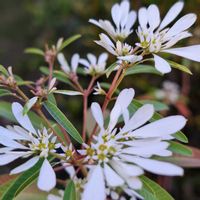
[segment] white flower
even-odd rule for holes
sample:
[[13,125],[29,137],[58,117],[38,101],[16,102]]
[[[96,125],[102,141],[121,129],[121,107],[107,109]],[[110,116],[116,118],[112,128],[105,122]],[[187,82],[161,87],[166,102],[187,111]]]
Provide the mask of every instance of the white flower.
[[120,60],[125,60],[129,62],[134,63],[141,60],[142,58],[142,56],[140,56],[134,55],[133,49],[134,48],[126,43],[123,43],[118,40],[115,45],[111,40],[110,40],[108,36],[102,33],[102,34],[98,35],[100,36],[100,40],[99,41],[95,41],[96,43],[106,49],[107,51],[115,56]]
[[5,147],[0,148],[0,166],[8,164],[15,160],[19,158],[30,158],[26,162],[15,168],[11,170],[10,174],[15,174],[20,173],[29,169],[35,165],[38,162],[40,158],[44,158],[44,161],[40,170],[38,181],[38,187],[42,190],[48,191],[55,187],[56,183],[56,178],[55,173],[49,162],[47,158],[50,152],[55,152],[58,147],[59,149],[60,144],[56,142],[56,137],[53,137],[51,133],[50,135],[44,127],[42,131],[36,131],[27,115],[23,115],[23,108],[20,104],[16,102],[12,104],[12,111],[15,117],[18,122],[22,127],[18,126],[10,126],[6,128],[0,126],[0,144]]
[[173,104],[177,102],[180,96],[180,89],[177,83],[176,83],[169,81],[164,81],[163,84],[163,89],[161,90],[156,90],[155,93],[156,98],[161,99],[159,100],[163,100],[164,99],[169,101],[169,103]]
[[101,87],[100,83],[98,82],[97,81],[97,86],[93,89],[96,91],[92,94],[97,95],[106,95],[106,93]]
[[72,73],[70,72],[75,73],[76,73],[79,62],[79,58],[80,58],[79,54],[77,54],[77,53],[72,56],[71,61],[71,65],[70,67],[67,61],[62,53],[59,53],[57,56],[57,58],[61,66],[61,69],[67,74]]
[[110,21],[100,19],[99,21],[92,19],[89,20],[89,22],[99,27],[108,33],[111,38],[115,41],[119,40],[122,41],[124,40],[133,32],[132,27],[134,24],[136,20],[136,12],[134,11],[129,11],[130,9],[130,5],[129,1],[125,0],[120,3],[119,5],[118,3],[114,4],[111,10],[112,18],[116,27],[117,28],[114,27]]
[[90,54],[87,54],[88,61],[87,59],[80,59],[79,63],[83,65],[85,67],[85,71],[87,74],[94,75],[103,74],[105,72],[106,62],[108,58],[108,54],[107,53],[103,53],[99,56],[98,60],[97,58],[94,54],[88,53]]
[[72,146],[71,142],[69,146],[65,146],[61,145],[61,149],[63,150],[64,154],[59,154],[65,156],[66,156],[67,161],[68,160],[73,156],[74,152]]
[[[168,150],[169,144],[167,141],[173,139],[173,134],[180,130],[186,124],[186,119],[182,116],[175,116],[167,117],[145,125],[151,118],[154,113],[154,109],[152,105],[148,104],[141,107],[130,118],[128,108],[134,96],[134,89],[124,89],[119,95],[113,108],[110,114],[110,120],[106,129],[104,127],[104,121],[102,112],[99,104],[93,103],[91,107],[93,115],[100,128],[99,134],[93,138],[95,139],[90,146],[85,146],[86,150],[80,150],[79,153],[86,156],[86,160],[94,165],[90,171],[83,195],[83,199],[88,200],[92,199],[96,196],[99,196],[98,200],[104,200],[106,193],[105,184],[112,188],[119,187],[127,191],[132,191],[132,196],[138,195],[134,190],[140,189],[142,187],[142,183],[138,176],[142,175],[144,170],[161,175],[167,175],[171,176],[178,175],[183,175],[183,169],[173,164],[156,160],[151,158],[153,155],[162,156],[171,156],[172,152]],[[124,119],[124,126],[120,129],[115,128],[119,118],[122,115]]]
[[198,52],[200,51],[200,45],[195,45],[186,47],[178,48],[170,48],[178,42],[183,39],[191,36],[187,29],[193,25],[196,20],[196,15],[192,13],[186,15],[182,17],[170,28],[167,27],[178,15],[181,11],[183,7],[183,2],[179,1],[173,5],[164,18],[161,23],[160,17],[160,13],[157,6],[153,4],[146,8],[140,8],[138,17],[140,25],[137,32],[140,42],[136,44],[140,47],[145,49],[147,53],[153,53],[154,57],[155,65],[156,69],[162,73],[167,73],[171,71],[170,64],[165,60],[156,54],[159,52],[171,53],[185,58],[200,62],[200,56]]

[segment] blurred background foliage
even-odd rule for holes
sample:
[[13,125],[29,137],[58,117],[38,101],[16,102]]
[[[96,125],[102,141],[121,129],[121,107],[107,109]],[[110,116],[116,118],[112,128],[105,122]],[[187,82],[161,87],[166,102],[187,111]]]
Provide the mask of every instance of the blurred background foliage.
[[[32,55],[27,55],[23,53],[25,48],[35,46],[33,47],[44,48],[45,43],[51,44],[55,44],[58,38],[62,37],[66,38],[76,34],[81,34],[82,38],[69,46],[65,50],[65,56],[69,59],[72,54],[77,52],[84,56],[89,52],[98,54],[104,50],[92,41],[98,38],[98,34],[102,31],[88,23],[89,18],[104,19],[110,19],[110,12],[111,6],[117,1],[111,0],[19,0],[0,0],[0,7],[1,12],[0,23],[0,63],[6,66],[13,66],[14,72],[18,74],[25,79],[29,79],[36,80],[39,76],[39,67],[45,65],[43,58]],[[200,147],[200,92],[199,88],[200,82],[200,64],[182,60],[179,58],[175,58],[177,62],[186,64],[193,71],[193,76],[184,75],[179,71],[175,70],[171,73],[162,77],[154,75],[139,75],[128,77],[123,81],[122,87],[135,87],[137,96],[145,94],[152,90],[156,87],[161,89],[163,80],[171,80],[179,84],[183,93],[185,106],[191,111],[187,127],[185,128],[185,132],[189,139],[191,146]],[[186,170],[184,178],[179,178],[168,181],[168,188],[177,200],[195,200],[200,199],[200,169]],[[200,43],[200,18],[199,14],[200,4],[200,0],[185,0],[185,5],[183,13],[194,12],[198,15],[198,19],[192,31],[195,37],[182,42],[184,45]],[[73,97],[62,99],[57,99],[65,109],[70,119],[81,127],[81,111],[82,105],[79,99]],[[170,6],[177,1],[171,0],[131,0],[131,7],[137,11],[139,7],[148,5],[155,2],[160,7],[162,16],[164,16]],[[171,105],[171,110],[166,114],[176,114],[179,112]],[[133,33],[127,42],[132,43],[137,39]],[[109,62],[111,64],[114,59],[111,55]]]

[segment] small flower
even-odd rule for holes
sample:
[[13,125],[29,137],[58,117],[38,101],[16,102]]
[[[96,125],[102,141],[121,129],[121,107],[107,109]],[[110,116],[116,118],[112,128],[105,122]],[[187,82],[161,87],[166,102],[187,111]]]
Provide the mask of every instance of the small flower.
[[56,143],[56,137],[53,137],[52,134],[48,134],[46,128],[36,131],[27,115],[23,115],[23,108],[20,104],[16,102],[12,104],[12,111],[15,117],[18,122],[22,127],[16,126],[5,128],[0,126],[0,143],[5,147],[1,147],[0,149],[4,149],[6,151],[1,151],[0,158],[0,166],[10,163],[19,158],[30,158],[26,162],[15,168],[11,170],[10,174],[15,174],[20,173],[29,169],[35,165],[39,161],[40,157],[44,159],[42,166],[40,170],[38,181],[38,186],[41,190],[48,191],[55,187],[56,183],[56,176],[54,171],[47,158],[50,152],[56,152],[56,149],[60,147],[60,143]]
[[74,153],[73,147],[72,149],[72,144],[68,145],[70,146],[65,146],[61,145],[61,149],[63,150],[64,154],[59,154],[65,156],[68,161],[73,155]]
[[186,47],[178,48],[170,48],[178,42],[183,39],[190,37],[192,34],[188,32],[188,28],[192,26],[196,20],[196,15],[192,13],[186,15],[182,17],[170,28],[167,27],[178,15],[181,11],[183,7],[183,2],[179,1],[173,5],[164,18],[161,23],[160,17],[160,13],[157,6],[153,4],[146,8],[141,8],[139,11],[139,22],[140,26],[138,28],[137,33],[141,43],[136,43],[136,45],[144,49],[148,53],[152,53],[154,57],[155,65],[156,69],[162,73],[167,73],[171,71],[170,64],[164,59],[157,55],[157,53],[162,52],[174,54],[185,58],[200,62],[200,57],[198,52],[200,51],[200,45],[195,45]]
[[93,89],[96,91],[92,94],[97,95],[106,95],[106,93],[101,87],[100,83],[98,82],[97,81],[97,86]]
[[116,27],[116,29],[109,20],[102,20],[100,19],[99,21],[92,19],[89,20],[89,22],[99,27],[108,33],[111,38],[115,41],[119,40],[122,41],[123,41],[134,31],[131,29],[134,24],[136,20],[136,12],[134,11],[129,11],[130,9],[130,5],[129,1],[123,0],[120,5],[119,3],[114,4],[111,10],[112,18]]
[[120,60],[125,60],[131,63],[134,63],[141,60],[142,58],[142,56],[140,56],[134,55],[133,49],[134,48],[126,43],[123,43],[118,40],[115,45],[111,40],[110,40],[108,36],[102,33],[102,34],[98,35],[100,36],[100,40],[99,41],[95,41],[96,43],[104,48],[110,53],[117,57]]
[[[88,178],[83,195],[83,200],[91,200],[95,198],[95,196],[99,196],[98,200],[106,198],[106,185],[112,188],[121,187],[122,190],[131,192],[132,196],[141,196],[134,191],[142,188],[142,183],[139,176],[143,174],[145,170],[156,174],[173,176],[183,174],[183,169],[173,164],[156,160],[151,158],[154,155],[166,157],[172,155],[172,151],[168,150],[169,145],[168,140],[174,139],[173,134],[180,130],[186,124],[186,119],[182,116],[175,116],[167,117],[151,123],[145,124],[150,120],[154,113],[153,105],[147,104],[138,109],[130,118],[128,108],[134,96],[134,89],[124,89],[120,93],[110,114],[110,120],[106,129],[104,127],[104,121],[102,112],[99,104],[93,102],[91,107],[93,116],[99,126],[100,130],[97,136],[94,137],[94,140],[90,146],[87,145],[85,151],[78,151],[83,155],[85,155],[89,162],[92,163]],[[119,130],[115,127],[121,114],[123,116],[124,124]],[[93,152],[90,156],[89,152]]]
[[108,54],[107,53],[103,53],[99,56],[98,60],[96,56],[90,53],[88,54],[87,55],[88,60],[86,59],[80,59],[80,65],[81,63],[84,67],[85,65],[85,72],[88,74],[92,75],[92,76],[100,74],[103,74],[105,72],[106,62],[108,58]]
[[59,53],[57,56],[57,58],[61,66],[61,69],[67,74],[71,73],[75,73],[76,74],[77,69],[79,62],[80,57],[79,54],[74,54],[71,59],[71,65],[70,67],[67,61],[62,53]]

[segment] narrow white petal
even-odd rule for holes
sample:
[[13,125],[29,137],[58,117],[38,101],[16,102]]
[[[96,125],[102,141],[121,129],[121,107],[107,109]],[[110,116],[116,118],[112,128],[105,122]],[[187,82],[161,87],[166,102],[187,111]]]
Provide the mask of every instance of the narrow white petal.
[[38,161],[39,159],[38,155],[37,157],[34,157],[32,158],[26,162],[17,167],[12,170],[11,170],[10,174],[12,175],[13,174],[17,174],[27,170],[34,166]]
[[121,186],[124,184],[124,180],[110,167],[106,164],[104,166],[104,172],[105,176],[108,186],[112,187],[116,187]]
[[88,181],[85,186],[84,189],[84,191],[82,195],[82,200],[105,200],[106,198],[105,183],[102,169],[100,165],[98,165],[91,171],[88,177]]
[[85,59],[80,59],[79,62],[80,64],[84,65],[84,66],[89,68],[90,67],[90,63]]
[[108,54],[107,53],[103,53],[99,56],[98,63],[96,64],[101,65],[103,63],[105,63],[108,58]]
[[187,120],[182,116],[178,115],[174,116],[172,116],[161,119],[146,125],[136,130],[129,134],[127,135],[132,135],[132,136],[141,138],[156,137],[161,137],[165,135],[169,135],[173,134],[182,129],[185,125]]
[[96,56],[90,53],[87,54],[88,59],[92,65],[96,65],[97,61]]
[[89,22],[101,28],[102,28],[101,24],[99,23],[100,22],[94,19],[89,19]]
[[160,30],[164,28],[174,20],[179,14],[182,10],[184,5],[184,3],[179,1],[180,2],[176,2],[170,9],[162,21],[162,23],[161,23],[159,28]]
[[142,28],[146,28],[147,26],[148,20],[148,16],[147,9],[144,7],[143,7],[139,9],[139,12],[138,17],[139,23]]
[[126,30],[130,30],[134,24],[137,18],[137,15],[135,11],[131,11],[128,16],[127,21],[125,27]]
[[147,104],[143,106],[137,110],[131,118],[125,125],[120,132],[120,133],[124,133],[135,129],[139,127],[144,124],[151,119],[154,113],[154,109],[153,105],[149,104]]
[[164,74],[167,73],[169,73],[171,70],[171,68],[168,62],[162,58],[154,54],[155,68],[159,71]]
[[6,153],[8,154],[4,154],[0,155],[0,166],[2,166],[8,164],[17,159],[23,156],[25,154],[19,154],[21,153],[17,154],[12,154]]
[[61,53],[60,52],[57,56],[58,61],[60,64],[62,69],[65,73],[69,73],[70,71],[69,65],[66,60],[63,54]]
[[112,18],[116,26],[119,27],[121,15],[119,4],[115,4],[115,6],[114,4],[111,10],[111,12]]
[[142,187],[142,181],[137,177],[129,177],[127,180],[127,182],[130,188],[137,190],[141,189]]
[[16,119],[20,125],[24,127],[24,128],[32,133],[36,134],[36,133],[35,129],[34,129],[32,124],[28,116],[29,115],[23,115],[23,108],[19,103],[15,102],[12,105],[12,111]]
[[71,64],[72,70],[75,74],[78,66],[78,65],[80,57],[79,54],[74,54],[72,57]]
[[80,95],[84,95],[82,93],[78,91],[66,90],[56,90],[52,93],[54,93],[66,95],[73,96]]
[[120,26],[123,28],[126,24],[129,12],[130,6],[130,5],[129,1],[122,1],[120,5],[121,16],[120,17]]
[[56,185],[56,176],[54,171],[52,167],[47,159],[45,159],[40,170],[39,176],[37,184],[38,188],[43,191],[49,191],[55,187]]
[[161,51],[164,52],[174,54],[178,56],[179,56],[195,61],[200,62],[200,53],[199,55],[200,49],[200,45],[193,45],[191,46],[179,48],[176,48],[168,49]]
[[92,103],[91,108],[91,109],[93,116],[101,129],[105,128],[102,126],[104,126],[104,122],[103,115],[100,105],[97,103]]
[[176,35],[181,32],[184,31],[192,26],[195,22],[197,18],[197,16],[195,14],[191,13],[189,14],[188,14],[180,18],[168,31],[165,36],[167,38],[169,38]]
[[150,159],[141,158],[137,157],[130,156],[126,155],[128,156],[123,156],[123,160],[124,159],[129,162],[134,163],[140,166],[144,169],[148,171],[159,175],[174,176],[182,176],[184,172],[182,168],[176,165],[169,163],[161,161]]
[[119,56],[117,57],[118,59],[127,61],[131,63],[134,63],[139,61],[142,60],[143,57],[141,56],[132,55],[129,55],[125,56]]
[[153,4],[149,6],[147,10],[148,14],[148,19],[150,27],[152,31],[159,26],[160,22],[160,13],[158,7],[155,5]]

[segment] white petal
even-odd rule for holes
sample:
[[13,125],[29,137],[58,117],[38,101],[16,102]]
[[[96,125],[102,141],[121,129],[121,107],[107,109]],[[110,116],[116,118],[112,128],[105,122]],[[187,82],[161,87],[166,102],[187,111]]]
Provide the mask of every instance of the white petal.
[[127,181],[129,187],[133,189],[138,190],[142,188],[142,181],[137,177],[129,177]]
[[66,95],[73,96],[80,95],[84,95],[82,93],[78,91],[66,90],[56,90],[52,93],[54,93]]
[[84,66],[89,68],[90,67],[90,63],[85,59],[80,59],[79,62],[80,64],[84,65]]
[[98,63],[96,64],[101,65],[103,63],[105,63],[108,58],[108,54],[107,53],[103,53],[99,56]]
[[195,22],[197,18],[197,16],[195,14],[191,13],[189,14],[188,14],[179,19],[168,31],[165,35],[166,38],[169,38],[176,35],[181,32],[184,31],[192,26]]
[[126,24],[129,12],[130,6],[129,1],[122,1],[120,5],[121,16],[120,17],[120,26],[123,28]]
[[34,97],[30,99],[29,100],[26,104],[25,103],[24,109],[29,110],[34,106],[38,99],[38,97]]
[[137,16],[137,15],[135,11],[131,11],[128,16],[125,27],[126,30],[130,30],[134,24],[136,20]]
[[103,125],[104,127],[104,122],[103,115],[100,105],[97,103],[92,103],[91,108],[91,109],[93,116],[101,129],[105,129],[104,128]]
[[97,61],[96,56],[92,55],[94,54],[88,53],[87,55],[88,59],[92,65],[96,65]]
[[154,113],[154,109],[153,105],[149,104],[147,104],[143,106],[137,110],[131,118],[125,125],[120,132],[120,133],[124,133],[137,128],[144,124],[151,119]]
[[56,185],[56,176],[54,171],[52,167],[47,159],[45,159],[40,170],[39,176],[37,184],[38,188],[43,191],[49,191],[55,187]]
[[68,64],[63,54],[61,53],[60,52],[57,56],[58,61],[60,64],[62,69],[65,73],[69,73],[70,71],[69,65]]
[[160,13],[158,7],[155,5],[153,4],[149,6],[147,10],[148,14],[148,19],[150,27],[152,31],[159,26],[160,22]]
[[99,23],[100,22],[94,19],[89,19],[89,22],[101,28],[102,28],[101,24]]
[[140,166],[144,169],[148,171],[159,175],[174,176],[182,176],[184,172],[182,168],[173,164],[165,162],[155,160],[151,159],[139,158],[140,157],[127,156],[123,156],[123,160],[124,159],[129,162],[134,163]]
[[132,55],[129,55],[125,56],[119,56],[117,57],[118,59],[127,61],[131,63],[134,63],[139,61],[142,60],[143,57],[141,56]]
[[148,17],[147,9],[144,7],[143,7],[139,9],[139,12],[138,17],[139,23],[142,28],[146,28],[147,27]]
[[19,103],[15,102],[12,105],[12,111],[16,119],[20,125],[24,127],[24,128],[32,133],[36,134],[36,133],[35,129],[34,129],[32,124],[28,116],[29,115],[23,115],[23,108]]
[[116,26],[119,27],[119,26],[121,15],[119,4],[115,4],[115,6],[114,4],[111,10],[111,12],[112,18]]
[[17,159],[25,155],[23,154],[25,153],[12,154],[6,153],[8,154],[4,154],[0,155],[0,166],[2,166],[8,164]]
[[17,167],[12,170],[11,170],[10,174],[12,175],[13,174],[17,174],[27,170],[34,166],[38,161],[39,159],[38,155],[37,157],[34,157],[29,160],[21,165]]
[[88,181],[85,186],[84,189],[82,196],[82,200],[105,200],[106,198],[105,183],[102,169],[100,165],[97,165],[91,172],[88,177]]
[[179,1],[180,2],[176,2],[170,9],[162,21],[162,23],[161,23],[159,28],[160,30],[164,28],[174,20],[179,14],[182,10],[184,5],[184,3]]
[[200,45],[193,45],[191,46],[179,48],[174,48],[161,51],[164,52],[174,54],[178,56],[179,56],[195,61],[200,62],[200,53],[199,55],[200,49]]
[[74,54],[72,57],[71,64],[72,70],[75,74],[78,66],[78,65],[80,57],[79,54]]
[[124,184],[124,180],[110,167],[106,164],[104,166],[104,172],[105,176],[108,186],[112,187],[116,187],[121,186]]
[[159,71],[164,74],[167,73],[169,73],[171,70],[171,68],[168,62],[162,58],[154,54],[155,68]]
[[136,130],[129,134],[127,135],[131,135],[135,137],[145,138],[152,137],[161,137],[165,135],[169,135],[173,134],[182,129],[185,125],[187,120],[182,116],[178,115],[176,116],[172,116],[161,119],[146,125]]

